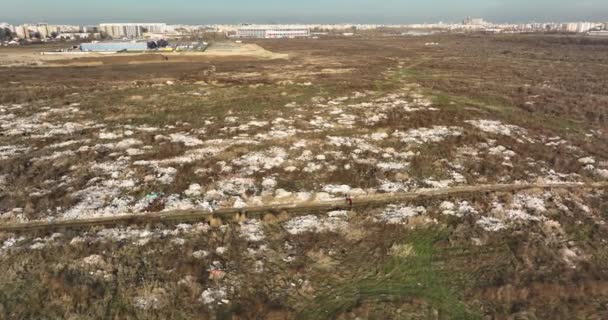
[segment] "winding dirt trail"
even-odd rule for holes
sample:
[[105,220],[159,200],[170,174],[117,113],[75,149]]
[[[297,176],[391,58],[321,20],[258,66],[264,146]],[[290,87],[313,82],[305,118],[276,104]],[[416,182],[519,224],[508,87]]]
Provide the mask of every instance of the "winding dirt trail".
[[[269,213],[280,213],[285,212],[290,214],[323,212],[340,209],[350,209],[343,200],[321,202],[308,202],[241,208],[222,208],[213,212],[201,210],[194,210],[172,211],[158,213],[136,214],[128,214],[94,218],[69,220],[35,221],[25,223],[9,224],[0,225],[0,232],[20,232],[86,228],[97,226],[106,226],[136,224],[173,223],[205,220],[213,217],[218,218],[229,218],[239,214],[245,214],[249,216],[263,215]],[[608,188],[608,182],[592,183],[518,184],[503,184],[463,186],[441,189],[422,190],[411,192],[367,195],[355,197],[352,208],[370,208],[389,204],[416,200],[463,195],[480,194],[492,192],[512,192],[536,189],[542,190],[555,189],[601,189]]]

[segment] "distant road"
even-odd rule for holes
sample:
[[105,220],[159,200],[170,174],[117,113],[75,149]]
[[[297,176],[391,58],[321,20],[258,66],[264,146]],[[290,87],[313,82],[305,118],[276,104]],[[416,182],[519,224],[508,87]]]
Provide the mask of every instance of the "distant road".
[[[141,214],[130,214],[84,219],[45,221],[38,221],[23,223],[0,225],[0,232],[16,232],[43,231],[67,229],[78,229],[99,226],[109,226],[139,224],[170,223],[201,221],[212,217],[221,218],[231,218],[238,214],[244,214],[251,217],[271,213],[288,213],[292,214],[325,212],[333,210],[350,209],[342,199],[338,201],[316,202],[307,202],[287,204],[241,208],[223,208],[212,212],[200,210],[188,210]],[[608,182],[601,182],[597,183],[559,183],[537,184],[503,184],[464,186],[450,188],[423,190],[411,192],[365,195],[353,197],[353,208],[371,208],[389,204],[417,200],[462,195],[481,194],[491,192],[511,192],[535,189],[599,189],[608,188]]]

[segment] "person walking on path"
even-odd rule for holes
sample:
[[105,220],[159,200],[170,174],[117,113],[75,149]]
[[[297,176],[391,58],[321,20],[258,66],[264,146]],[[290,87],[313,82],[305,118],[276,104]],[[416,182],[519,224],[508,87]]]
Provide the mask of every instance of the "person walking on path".
[[351,196],[349,195],[345,195],[345,200],[347,205],[348,204],[350,209],[352,209],[353,204],[353,200]]

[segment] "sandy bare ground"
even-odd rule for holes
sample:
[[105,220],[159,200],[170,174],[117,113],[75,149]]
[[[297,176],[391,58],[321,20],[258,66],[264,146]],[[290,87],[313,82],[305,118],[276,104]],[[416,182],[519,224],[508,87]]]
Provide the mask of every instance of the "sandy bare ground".
[[288,58],[288,54],[271,52],[256,44],[247,44],[228,43],[210,46],[205,52],[165,52],[139,53],[115,53],[109,54],[89,52],[59,53],[43,53],[49,51],[39,47],[35,48],[7,48],[0,50],[0,67],[33,66],[55,67],[70,66],[93,66],[113,64],[140,64],[155,63],[178,62],[190,61],[199,59],[204,60],[210,58],[235,57],[246,57],[260,59],[284,59]]
[[241,208],[222,208],[213,212],[201,210],[183,210],[144,214],[128,214],[96,218],[47,221],[38,221],[23,223],[0,225],[0,232],[23,232],[72,228],[83,228],[97,226],[107,226],[123,224],[142,224],[172,222],[181,222],[203,220],[213,217],[221,217],[228,218],[243,214],[250,216],[262,215],[268,213],[287,213],[296,215],[303,212],[307,213],[324,212],[337,209],[368,208],[394,203],[416,200],[461,195],[478,194],[490,192],[511,192],[536,189],[545,190],[600,189],[608,188],[608,182],[600,182],[598,183],[552,183],[530,184],[502,184],[463,186],[450,188],[394,193],[368,195],[355,198],[352,207],[347,206],[343,200],[325,201],[311,201],[287,204]]

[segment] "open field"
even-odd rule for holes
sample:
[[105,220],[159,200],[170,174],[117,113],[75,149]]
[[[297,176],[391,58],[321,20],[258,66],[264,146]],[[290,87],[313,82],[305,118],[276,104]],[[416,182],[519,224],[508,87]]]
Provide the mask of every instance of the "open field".
[[[218,45],[216,54],[162,56],[152,55],[89,57],[0,68],[0,224],[103,221],[130,214],[139,223],[71,228],[24,230],[0,233],[0,260],[6,271],[0,275],[0,318],[80,318],[339,319],[496,319],[608,318],[608,252],[604,247],[607,240],[608,198],[605,186],[608,176],[608,40],[560,37],[451,35],[410,38],[391,38],[260,41],[246,45],[244,55],[220,54],[225,48]],[[197,212],[201,219],[184,221],[154,219],[172,212]],[[0,49],[0,59],[11,55],[34,56],[32,49]],[[347,194],[353,197],[353,207],[339,205]],[[288,211],[295,204],[302,208],[295,214]]]

